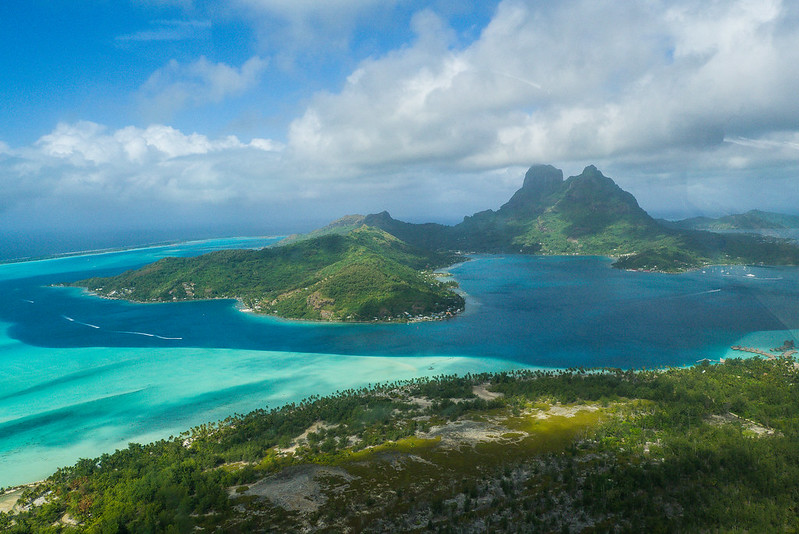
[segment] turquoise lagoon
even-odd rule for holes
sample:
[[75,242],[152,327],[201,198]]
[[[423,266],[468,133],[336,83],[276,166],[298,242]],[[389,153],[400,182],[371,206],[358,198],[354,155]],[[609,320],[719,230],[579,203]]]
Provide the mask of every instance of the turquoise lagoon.
[[90,276],[113,274],[169,256],[189,256],[223,248],[258,248],[274,242],[274,238],[234,238],[0,265],[0,487],[22,483],[47,476],[59,466],[126,446],[130,442],[145,442],[178,434],[192,426],[261,408],[278,406],[313,395],[389,381],[433,375],[528,368],[607,367],[636,368],[694,364],[698,359],[738,356],[729,346],[741,344],[767,349],[799,336],[799,268],[718,267],[677,275],[612,270],[606,257],[475,256],[469,261],[449,268],[467,295],[467,311],[453,320],[410,324],[320,324],[285,321],[243,313],[232,300],[162,304],[135,304],[92,297],[79,290],[52,286]]

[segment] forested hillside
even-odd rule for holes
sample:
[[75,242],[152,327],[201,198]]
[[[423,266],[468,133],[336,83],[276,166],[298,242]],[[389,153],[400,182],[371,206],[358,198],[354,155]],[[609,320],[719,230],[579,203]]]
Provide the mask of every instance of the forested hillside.
[[716,231],[739,230],[774,230],[799,228],[799,216],[755,210],[751,210],[744,213],[729,215],[717,218],[697,217],[675,221],[667,221],[668,225],[678,228]]
[[168,302],[199,299],[227,298],[240,300],[248,308],[258,312],[289,318],[344,321],[405,320],[438,317],[456,313],[463,307],[463,297],[451,291],[449,285],[438,281],[431,270],[452,263],[455,256],[417,249],[378,229],[361,226],[342,235],[329,234],[283,246],[256,250],[226,250],[191,258],[166,258],[145,267],[108,278],[93,278],[73,283],[107,298],[120,298],[141,302]]
[[148,445],[137,445],[62,469],[46,481],[25,491],[12,514],[0,514],[0,528],[5,532],[531,532],[699,532],[704,531],[779,532],[799,530],[799,412],[799,373],[794,359],[730,360],[723,364],[661,371],[536,372],[450,377],[384,385],[238,416]]

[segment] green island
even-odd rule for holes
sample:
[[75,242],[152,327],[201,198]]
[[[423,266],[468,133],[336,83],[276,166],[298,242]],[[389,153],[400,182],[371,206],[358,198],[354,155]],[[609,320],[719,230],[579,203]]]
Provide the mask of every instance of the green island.
[[602,255],[616,258],[615,267],[625,269],[679,272],[713,264],[799,265],[799,247],[787,240],[744,234],[735,235],[680,228],[654,219],[638,205],[636,199],[593,166],[586,167],[582,173],[564,180],[562,171],[550,165],[535,165],[527,171],[522,187],[498,211],[486,210],[467,217],[458,225],[450,226],[431,223],[413,224],[395,220],[386,212],[364,217],[364,223],[380,228],[414,245],[435,250],[457,250],[473,252],[561,255]]
[[795,216],[758,210],[751,210],[744,213],[729,215],[717,218],[701,217],[694,217],[677,221],[659,221],[676,228],[700,230],[720,231],[739,230],[778,230],[799,228],[799,216]]
[[9,513],[0,513],[0,531],[12,533],[47,532],[540,532],[782,532],[799,530],[799,412],[799,365],[788,352],[773,358],[732,359],[720,364],[702,363],[690,368],[633,371],[611,370],[519,371],[508,373],[441,377],[385,384],[233,417],[146,445],[138,444],[63,468],[44,481],[22,488],[8,488],[0,502],[14,506]]
[[787,240],[744,234],[721,234],[706,231],[683,229],[655,220],[640,207],[635,198],[591,165],[580,174],[564,180],[562,171],[549,165],[536,165],[527,170],[523,185],[498,211],[488,210],[469,216],[453,227],[434,223],[416,224],[395,220],[386,212],[368,215],[349,215],[309,234],[291,236],[276,246],[257,251],[220,251],[193,258],[167,258],[137,270],[108,278],[93,278],[72,283],[101,296],[143,302],[161,302],[221,298],[239,299],[248,310],[285,318],[332,321],[411,321],[449,318],[463,309],[465,300],[454,291],[455,281],[441,282],[432,271],[457,261],[463,252],[563,255],[603,255],[615,258],[614,267],[622,269],[679,272],[712,264],[799,265],[799,247]]
[[463,309],[464,299],[452,290],[455,282],[441,282],[432,271],[456,261],[455,255],[422,250],[409,245],[379,229],[362,226],[343,234],[325,234],[281,246],[254,250],[230,250],[214,252],[193,258],[166,258],[137,270],[129,271],[110,278],[93,278],[73,283],[105,298],[120,298],[140,302],[170,302],[201,299],[239,299],[247,309],[286,318],[335,321],[420,320],[448,317]]

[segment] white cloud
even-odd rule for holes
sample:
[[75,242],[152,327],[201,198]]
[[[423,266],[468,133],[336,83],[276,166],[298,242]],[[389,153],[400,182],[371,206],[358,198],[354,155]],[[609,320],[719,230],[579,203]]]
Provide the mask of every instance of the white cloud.
[[[232,220],[249,212],[264,218],[320,222],[347,212],[389,211],[421,221],[431,212],[450,220],[480,209],[497,207],[520,185],[524,167],[536,162],[553,163],[573,175],[592,162],[637,196],[647,210],[715,211],[795,205],[796,180],[799,175],[799,17],[794,5],[773,0],[700,2],[696,0],[602,3],[586,0],[547,2],[504,0],[474,41],[462,46],[453,31],[430,9],[413,17],[414,40],[382,56],[369,58],[354,68],[341,88],[315,94],[289,127],[285,144],[268,139],[211,138],[162,125],[110,129],[92,122],[62,123],[30,147],[15,149],[0,144],[0,183],[3,209],[44,199],[52,205],[127,205],[194,210],[200,219],[211,206],[226,210]],[[140,92],[147,111],[162,118],[180,109],[218,102],[256,88],[268,64],[257,55],[238,67],[201,59],[191,63],[171,62],[152,75]],[[342,19],[349,25],[379,5],[371,0],[323,3],[252,0],[245,3],[252,12],[289,21],[290,31],[318,30],[311,40],[336,34],[335,22]],[[310,23],[325,17],[318,29]]]
[[[162,125],[152,125],[144,129],[130,126],[108,133],[106,127],[89,121],[82,121],[74,124],[60,123],[53,132],[42,137],[36,142],[36,146],[44,155],[68,161],[72,165],[79,166],[126,163],[142,163],[146,161],[157,161],[191,155],[205,154],[212,152],[243,148],[247,146],[233,136],[212,140],[205,136],[195,133],[187,135],[171,127]],[[263,150],[279,150],[279,145],[269,140],[255,139],[248,145]]]
[[261,199],[264,184],[270,179],[263,171],[275,167],[280,158],[281,144],[268,139],[255,138],[246,144],[234,136],[212,139],[196,133],[186,134],[169,126],[153,125],[143,129],[131,126],[112,131],[96,123],[84,121],[72,124],[61,123],[50,133],[40,138],[33,146],[16,150],[8,149],[10,157],[0,161],[3,186],[15,192],[3,206],[7,209],[14,199],[47,198],[76,199],[103,198],[105,203],[120,204],[147,199],[151,202],[185,205],[219,204],[238,199]]
[[249,146],[265,151],[276,152],[282,151],[285,147],[283,144],[269,139],[254,138],[250,141]]
[[738,137],[726,138],[724,141],[732,144],[764,150],[775,151],[782,153],[786,153],[794,157],[797,155],[795,151],[799,151],[799,132],[782,132],[759,139],[751,139],[743,137]]
[[187,107],[193,107],[220,102],[229,97],[240,95],[257,86],[268,65],[268,61],[254,55],[238,68],[222,63],[213,63],[203,57],[189,64],[183,64],[174,60],[152,74],[142,87],[140,93],[144,109],[150,115],[161,118],[170,116],[177,111]]
[[464,176],[460,186],[451,187],[430,172],[382,173],[353,179],[286,156],[282,143],[257,137],[247,142],[232,136],[217,138],[185,133],[163,124],[140,128],[130,126],[114,130],[100,124],[84,121],[62,124],[30,146],[10,149],[0,159],[0,225],[9,228],[46,228],[57,219],[59,228],[80,228],[83,232],[93,228],[122,229],[133,227],[176,228],[187,225],[214,227],[223,220],[232,227],[244,225],[295,231],[319,226],[345,213],[378,211],[388,208],[400,215],[424,217],[430,204],[418,203],[418,188],[426,188],[428,203],[448,202],[437,211],[437,216],[455,220],[466,210],[482,207],[491,193],[469,200],[468,189],[475,177]]
[[683,159],[697,153],[718,150],[727,136],[758,137],[799,125],[799,75],[799,26],[785,23],[792,15],[779,0],[722,2],[665,2],[599,4],[590,0],[537,4],[515,0],[505,0],[476,41],[461,49],[452,49],[447,40],[439,39],[441,22],[429,13],[421,14],[415,26],[418,38],[409,46],[362,63],[338,93],[317,93],[303,115],[291,123],[288,147],[292,154],[360,172],[436,162],[445,168],[478,170],[528,164],[535,161],[558,162],[610,159],[620,162],[660,153]]

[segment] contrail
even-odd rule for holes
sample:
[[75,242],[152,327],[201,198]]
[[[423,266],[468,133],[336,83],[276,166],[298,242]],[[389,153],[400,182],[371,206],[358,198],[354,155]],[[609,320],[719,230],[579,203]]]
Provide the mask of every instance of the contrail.
[[531,81],[503,72],[491,70],[490,73],[500,76],[506,77],[520,82],[535,88],[539,90],[543,90],[541,85]]

